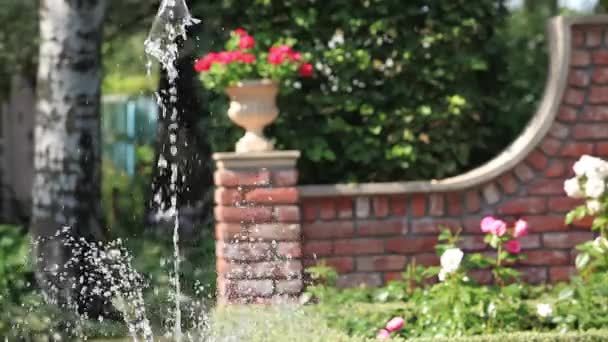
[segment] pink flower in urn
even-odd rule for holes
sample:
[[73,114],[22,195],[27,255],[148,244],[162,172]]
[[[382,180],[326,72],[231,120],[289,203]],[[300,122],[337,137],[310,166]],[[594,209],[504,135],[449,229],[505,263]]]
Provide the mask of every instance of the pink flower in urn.
[[529,227],[528,222],[522,219],[519,219],[516,223],[514,229],[513,235],[515,238],[527,235]]
[[389,332],[394,332],[398,331],[402,329],[405,323],[404,319],[401,317],[394,317],[388,322],[387,323],[385,327]]
[[234,30],[233,33],[239,36],[249,35],[248,34],[248,32],[242,28],[238,28]]
[[255,39],[251,36],[247,34],[243,35],[241,35],[239,41],[239,48],[243,50],[247,50],[253,48],[255,45]]
[[515,240],[509,240],[505,245],[505,249],[511,254],[519,254],[521,251],[521,245],[519,241]]
[[305,77],[311,77],[313,74],[313,67],[310,63],[306,63],[301,65],[298,72],[299,72],[300,76]]
[[376,337],[376,339],[381,340],[385,340],[390,339],[390,332],[385,329],[380,329],[377,334]]
[[496,222],[496,219],[495,218],[491,216],[488,216],[484,218],[481,220],[480,228],[481,226],[481,231],[485,233],[490,233],[492,230],[492,225],[495,220]]

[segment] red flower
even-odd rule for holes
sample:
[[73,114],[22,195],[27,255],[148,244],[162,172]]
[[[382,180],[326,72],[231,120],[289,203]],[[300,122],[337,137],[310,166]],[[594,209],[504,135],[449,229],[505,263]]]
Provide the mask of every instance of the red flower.
[[243,53],[240,51],[222,51],[217,54],[216,61],[218,63],[225,64],[229,64],[236,61],[240,60]]
[[233,33],[240,36],[247,35],[248,35],[248,32],[242,28],[238,28],[234,30]]
[[287,54],[288,55],[293,53],[293,50],[290,46],[286,45],[282,45],[277,47],[272,47],[271,46],[270,51],[271,55],[273,53]]
[[239,48],[243,50],[246,50],[254,47],[255,45],[255,39],[251,36],[247,34],[245,34],[240,36],[239,44]]
[[277,47],[271,47],[270,52],[268,58],[269,63],[275,65],[282,64],[287,58],[291,61],[299,61],[301,58],[301,54],[293,50],[290,46],[286,45],[282,45]]
[[300,76],[305,77],[311,77],[313,74],[313,68],[312,64],[308,63],[307,63],[300,65],[299,72]]
[[268,61],[270,64],[277,65],[282,64],[285,60],[286,59],[286,55],[282,53],[275,53],[271,52],[268,57]]
[[199,58],[195,63],[194,68],[196,72],[200,73],[209,70],[212,64],[210,60],[206,58]]
[[242,63],[251,64],[249,63],[254,63],[256,59],[255,55],[251,54],[243,54],[242,56],[241,54],[240,60]]
[[201,72],[208,71],[215,62],[218,62],[218,54],[212,52],[201,58],[195,62],[195,66],[194,67],[196,72]]
[[293,52],[293,53],[289,55],[289,59],[292,61],[296,62],[300,62],[302,57],[301,53],[297,52]]
[[505,249],[511,254],[519,254],[521,250],[521,245],[519,241],[517,240],[509,240],[505,245]]

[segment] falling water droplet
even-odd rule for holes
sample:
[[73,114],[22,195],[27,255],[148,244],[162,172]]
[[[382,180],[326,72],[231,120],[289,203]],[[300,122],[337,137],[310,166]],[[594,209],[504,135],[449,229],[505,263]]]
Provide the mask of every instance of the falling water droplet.
[[[177,120],[177,110],[175,106],[177,99],[177,89],[175,82],[178,76],[178,72],[175,63],[179,55],[178,38],[187,39],[186,35],[187,27],[201,21],[192,17],[186,5],[185,0],[163,0],[148,36],[144,44],[146,54],[157,59],[166,71],[170,87],[169,92],[170,96],[169,103],[170,108],[163,102],[161,96],[157,94],[158,103],[161,107],[162,117],[167,117],[170,112],[171,123],[168,128],[172,131],[177,131],[178,127]],[[171,201],[169,209],[164,212],[159,212],[158,217],[170,218],[174,219],[173,232],[174,256],[173,284],[175,292],[174,297],[175,301],[174,334],[173,338],[177,342],[182,341],[181,320],[181,308],[180,301],[181,297],[179,272],[180,266],[179,235],[179,215],[177,205],[177,194],[178,166],[176,160],[172,158],[170,180]],[[176,136],[171,135],[169,151],[174,158],[177,154]],[[154,195],[155,200],[162,201],[162,196]],[[150,61],[147,62],[148,73],[150,73]],[[162,204],[159,210],[163,210]]]

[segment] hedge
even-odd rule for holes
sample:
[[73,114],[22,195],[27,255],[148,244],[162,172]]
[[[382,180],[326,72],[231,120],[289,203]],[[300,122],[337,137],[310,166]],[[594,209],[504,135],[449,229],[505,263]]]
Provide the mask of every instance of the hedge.
[[585,342],[608,341],[608,330],[592,330],[581,332],[569,332],[565,333],[557,332],[521,332],[505,334],[488,335],[444,338],[417,338],[407,340],[413,342]]
[[[376,340],[357,336],[349,336],[343,332],[328,327],[327,322],[323,321],[314,311],[316,307],[308,307],[300,310],[287,307],[279,307],[269,308],[252,306],[254,307],[234,307],[215,310],[214,317],[215,322],[213,340],[222,341],[232,341],[245,340],[253,342],[271,341],[332,341],[367,342]],[[417,338],[409,339],[393,338],[389,341],[434,342],[556,342],[581,342],[608,341],[608,330],[590,330],[581,332],[518,332],[487,335],[440,338]]]
[[[492,157],[516,136],[533,112],[542,89],[545,73],[544,18],[532,18],[520,13],[514,29],[503,0],[438,0],[434,1],[368,0],[309,1],[289,0],[216,0],[193,4],[192,11],[204,19],[205,32],[199,39],[197,55],[220,49],[229,31],[237,27],[245,27],[263,44],[287,37],[295,38],[297,50],[312,52],[317,79],[302,81],[301,88],[282,93],[279,102],[281,114],[276,124],[269,128],[269,136],[276,138],[278,149],[300,149],[303,154],[299,167],[302,183],[322,183],[407,180],[440,178],[460,173]],[[242,131],[226,119],[227,97],[214,95],[201,89],[210,117],[208,136],[215,151],[231,150]]]

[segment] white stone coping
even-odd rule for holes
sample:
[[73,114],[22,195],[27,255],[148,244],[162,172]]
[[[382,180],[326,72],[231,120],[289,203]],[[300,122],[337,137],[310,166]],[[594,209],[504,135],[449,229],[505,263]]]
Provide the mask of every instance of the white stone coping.
[[266,152],[256,152],[240,153],[230,152],[216,153],[212,156],[218,169],[259,169],[260,167],[267,168],[295,168],[297,161],[301,155],[300,151],[270,151]]
[[551,19],[548,23],[550,61],[549,72],[546,82],[543,98],[535,114],[531,119],[522,133],[513,143],[497,156],[485,164],[479,167],[460,175],[440,180],[401,182],[349,184],[317,185],[305,185],[299,187],[301,197],[317,197],[349,195],[397,194],[412,193],[451,192],[476,187],[492,180],[513,168],[528,156],[531,151],[541,142],[554,122],[555,117],[560,105],[566,87],[570,61],[571,43],[571,26],[589,24],[608,24],[608,16],[566,17],[559,16]]

